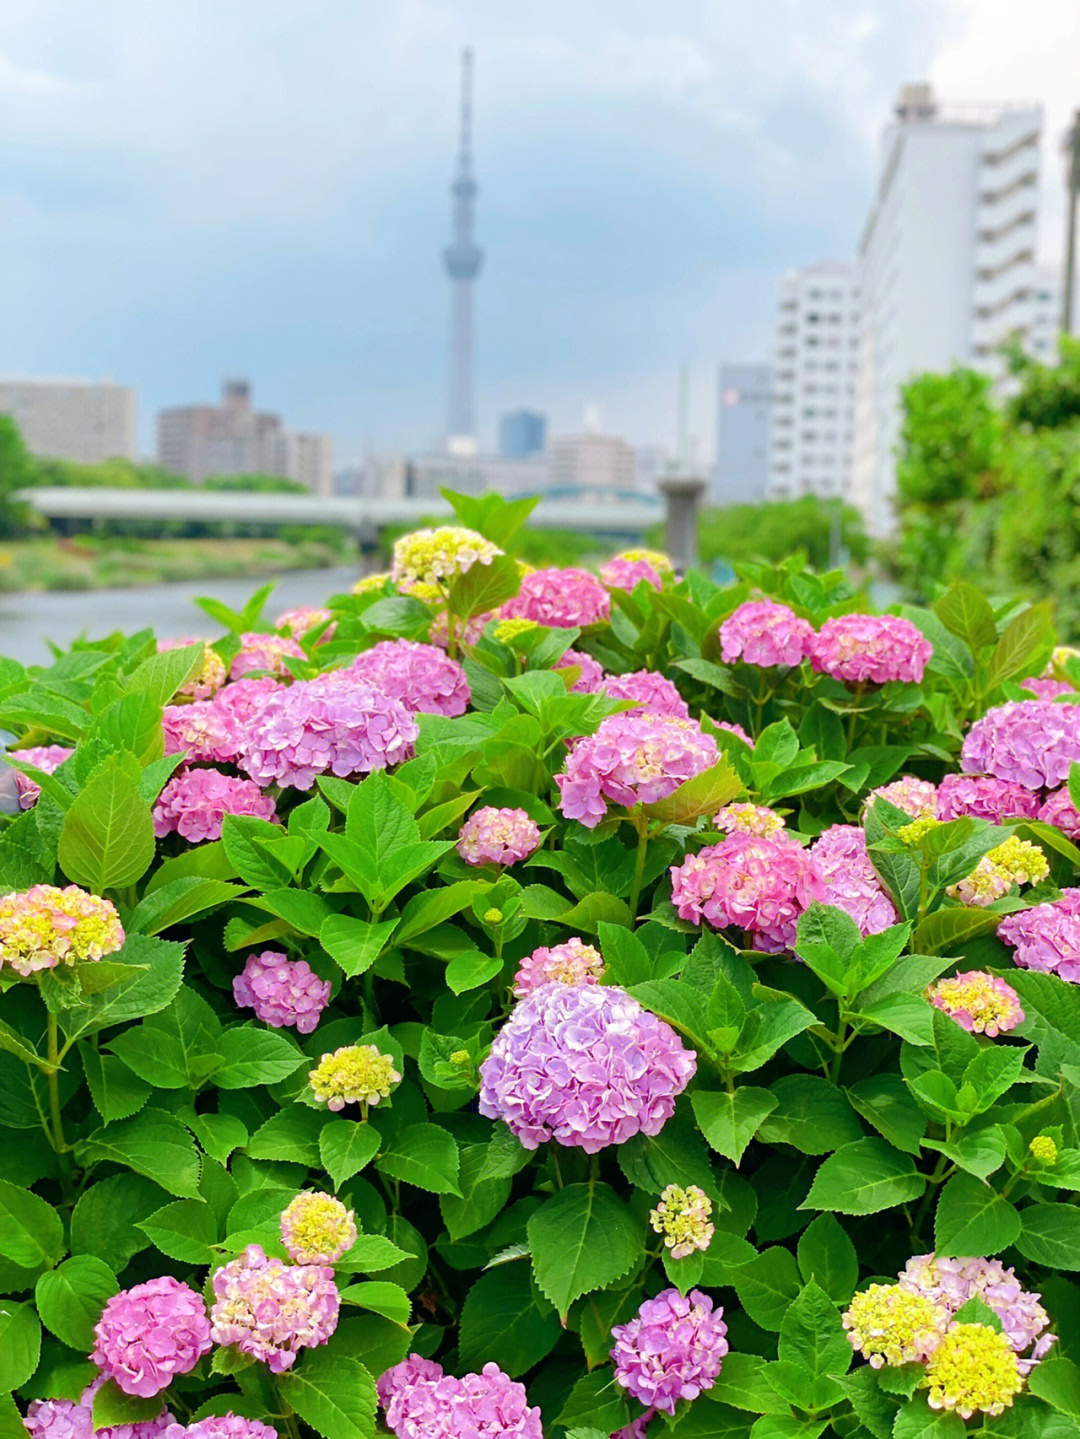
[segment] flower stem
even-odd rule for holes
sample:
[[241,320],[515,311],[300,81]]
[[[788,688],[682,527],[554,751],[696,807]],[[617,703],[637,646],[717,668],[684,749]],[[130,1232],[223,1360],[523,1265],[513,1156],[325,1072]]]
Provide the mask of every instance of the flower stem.
[[58,1154],[67,1151],[67,1146],[64,1138],[59,1090],[59,1062],[58,1023],[55,1015],[50,1012],[48,1016],[47,1045],[48,1067],[46,1071],[50,1103],[51,1131],[53,1146]]
[[639,900],[643,882],[648,844],[648,823],[643,817],[637,816],[635,820],[638,833],[638,840],[633,881],[629,901],[632,920],[636,921],[637,917]]

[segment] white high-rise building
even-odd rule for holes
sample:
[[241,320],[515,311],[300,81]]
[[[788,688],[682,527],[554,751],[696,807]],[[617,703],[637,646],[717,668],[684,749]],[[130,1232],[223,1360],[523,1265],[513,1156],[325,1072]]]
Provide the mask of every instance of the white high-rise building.
[[885,535],[894,527],[895,451],[901,425],[900,388],[918,373],[971,365],[999,379],[1005,367],[999,348],[1012,335],[1029,344],[1036,311],[1036,211],[1041,110],[1038,106],[949,104],[937,101],[928,85],[904,86],[885,137],[878,189],[859,244],[862,333],[855,413],[850,499],[862,510],[871,534]]
[[1033,358],[1044,364],[1051,365],[1058,361],[1058,340],[1061,332],[1062,304],[1061,274],[1057,266],[1041,264],[1036,267],[1034,299],[1031,324],[1027,348]]
[[29,451],[35,456],[94,464],[113,458],[136,459],[136,393],[133,388],[108,381],[97,382],[19,379],[0,381],[0,413],[12,416]]
[[635,490],[637,483],[636,458],[634,448],[621,438],[600,434],[588,428],[585,433],[556,436],[550,441],[548,453],[549,483],[553,491],[579,492],[581,497],[597,501],[614,500],[618,494]]
[[843,497],[848,491],[854,398],[859,353],[860,309],[858,277],[855,265],[844,263],[822,263],[786,273],[780,284],[776,340],[773,359],[767,495],[771,499],[789,499],[809,495],[825,498]]

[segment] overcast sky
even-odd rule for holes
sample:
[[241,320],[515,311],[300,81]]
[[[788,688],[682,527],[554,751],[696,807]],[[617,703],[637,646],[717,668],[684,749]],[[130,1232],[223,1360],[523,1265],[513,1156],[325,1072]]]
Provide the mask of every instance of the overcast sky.
[[639,442],[674,443],[678,366],[691,365],[694,430],[704,456],[713,453],[715,365],[767,356],[775,283],[785,267],[851,255],[872,193],[880,131],[901,82],[929,77],[948,99],[1038,99],[1046,108],[1042,251],[1047,260],[1061,255],[1064,208],[1059,140],[1080,94],[1080,2],[1072,0],[524,0],[5,0],[0,10],[0,374],[110,376],[138,387],[144,446],[150,448],[157,407],[215,398],[223,374],[248,375],[260,405],[281,411],[288,425],[332,431],[342,463],[375,446],[427,447],[442,426],[448,290],[439,255],[448,237],[460,46],[475,45],[478,236],[488,258],[478,287],[478,358],[482,438],[492,440],[499,411],[520,405],[548,410],[557,429],[577,428],[586,402],[598,402],[605,425]]

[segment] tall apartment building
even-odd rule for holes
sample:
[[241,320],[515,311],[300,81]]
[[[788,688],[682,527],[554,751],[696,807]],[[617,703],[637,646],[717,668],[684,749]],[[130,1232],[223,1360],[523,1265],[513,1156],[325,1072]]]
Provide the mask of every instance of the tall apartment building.
[[1058,357],[1058,340],[1061,332],[1062,312],[1062,277],[1057,266],[1041,264],[1036,267],[1031,325],[1027,346],[1029,353],[1037,360],[1044,364],[1056,364]]
[[499,430],[499,453],[502,458],[517,459],[544,452],[547,441],[547,416],[523,409],[501,415]]
[[36,456],[92,464],[113,458],[136,459],[136,393],[133,388],[108,381],[97,382],[15,379],[0,381],[0,413],[12,416],[29,451]]
[[718,376],[717,451],[714,489],[715,504],[758,503],[765,498],[768,480],[768,465],[772,395],[772,372],[770,364],[721,364]]
[[635,490],[637,486],[636,456],[633,447],[621,438],[588,432],[575,435],[556,436],[551,440],[548,451],[549,483],[553,494],[570,491],[595,500],[613,499],[618,493]]
[[938,101],[928,85],[904,86],[885,137],[882,167],[875,198],[859,244],[862,329],[852,457],[851,499],[862,510],[871,534],[886,535],[894,525],[895,451],[901,423],[900,388],[913,375],[970,364],[997,379],[1004,373],[999,347],[1012,335],[1029,344],[1037,307],[1035,258],[1038,163],[1042,112],[1037,106],[949,104]]
[[836,499],[847,494],[850,466],[854,399],[859,353],[859,287],[856,266],[845,263],[822,263],[788,272],[780,282],[773,368],[773,388],[770,424],[768,495],[770,499],[798,498],[805,495]]
[[258,474],[277,476],[299,482],[321,495],[333,493],[333,441],[329,435],[285,431],[280,415],[253,409],[250,384],[245,380],[225,380],[220,404],[177,407],[158,412],[158,462],[164,469],[200,484],[210,477]]

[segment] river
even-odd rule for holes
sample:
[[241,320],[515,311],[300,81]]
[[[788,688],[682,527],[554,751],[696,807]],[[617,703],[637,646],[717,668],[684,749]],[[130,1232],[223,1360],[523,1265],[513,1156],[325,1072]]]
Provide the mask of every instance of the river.
[[[93,640],[118,629],[130,632],[150,625],[160,637],[202,633],[213,635],[219,627],[194,604],[195,596],[211,595],[237,610],[266,579],[211,579],[151,586],[75,592],[71,591],[0,593],[0,654],[27,664],[49,663],[48,639],[64,647],[83,634]],[[328,595],[349,590],[361,572],[357,566],[342,566],[325,569],[289,572],[273,577],[275,587],[265,610],[271,619],[283,609],[322,603]]]

